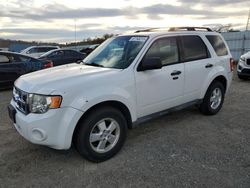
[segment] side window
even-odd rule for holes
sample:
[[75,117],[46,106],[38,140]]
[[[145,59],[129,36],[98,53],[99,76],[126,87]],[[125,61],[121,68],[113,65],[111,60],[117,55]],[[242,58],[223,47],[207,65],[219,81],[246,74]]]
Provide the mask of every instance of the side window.
[[45,47],[41,47],[37,48],[37,50],[38,53],[43,53],[48,51],[49,50]]
[[70,57],[75,55],[74,52],[75,51],[66,50],[68,51],[64,51],[65,56]]
[[210,35],[206,36],[206,37],[214,49],[218,57],[219,56],[223,56],[228,55],[228,52],[225,44],[220,36],[216,35]]
[[62,51],[56,51],[52,53],[48,56],[51,57],[58,58],[63,56],[64,54],[64,52]]
[[156,40],[149,49],[145,56],[145,58],[154,57],[158,57],[161,59],[162,65],[166,65],[176,63],[179,61],[178,49],[177,42],[175,37],[171,37],[167,38],[164,38]]
[[45,47],[43,51],[46,52],[50,51],[51,50],[57,49],[58,48],[51,47],[47,47],[46,49]]
[[10,59],[5,55],[0,55],[0,64],[3,64],[10,63]]
[[202,39],[198,36],[183,36],[181,37],[182,51],[182,61],[188,62],[186,61],[191,61],[208,58],[209,56],[207,48],[205,44]]
[[27,62],[31,60],[31,58],[30,57],[20,56],[15,56],[15,61],[18,62],[18,61],[21,62],[19,61],[23,62]]
[[38,53],[38,48],[31,48],[28,52],[27,50],[27,54]]

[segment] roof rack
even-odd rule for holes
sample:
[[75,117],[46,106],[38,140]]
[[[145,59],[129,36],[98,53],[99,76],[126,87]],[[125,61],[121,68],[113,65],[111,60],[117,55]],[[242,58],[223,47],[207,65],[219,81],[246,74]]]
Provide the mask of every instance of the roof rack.
[[149,29],[144,29],[135,31],[135,33],[146,32],[153,32],[158,29],[158,30],[162,28],[147,28]]
[[182,30],[191,31],[204,31],[202,30],[208,31],[212,31],[210,28],[206,27],[172,27],[168,30],[171,31],[178,31]]
[[171,27],[169,28],[151,28],[140,30],[135,31],[135,33],[145,32],[149,32],[164,31],[164,30],[167,31],[171,31],[169,32],[176,31],[184,31],[182,30],[191,31],[205,31],[203,30],[211,32],[212,30],[210,28],[206,27]]

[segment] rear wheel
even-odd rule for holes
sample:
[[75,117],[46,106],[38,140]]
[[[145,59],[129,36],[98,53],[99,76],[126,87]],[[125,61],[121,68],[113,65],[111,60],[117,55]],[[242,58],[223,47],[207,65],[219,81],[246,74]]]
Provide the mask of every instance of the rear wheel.
[[101,162],[109,159],[119,152],[123,145],[126,139],[127,131],[127,125],[126,120],[123,115],[120,111],[112,107],[104,107],[106,108],[101,108],[93,111],[81,122],[80,126],[75,135],[75,141],[76,147],[79,153],[85,158],[91,161],[96,162]]
[[205,114],[206,115],[212,115],[217,114],[220,110],[222,106],[224,101],[225,89],[222,83],[217,81],[214,81],[209,87],[206,93],[202,103],[201,104],[199,110],[200,108],[201,113]]

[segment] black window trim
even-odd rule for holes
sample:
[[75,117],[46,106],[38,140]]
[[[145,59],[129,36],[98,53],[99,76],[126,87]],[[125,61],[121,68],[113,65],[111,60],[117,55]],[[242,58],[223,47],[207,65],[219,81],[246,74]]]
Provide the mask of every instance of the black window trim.
[[139,72],[139,68],[147,53],[149,51],[153,44],[159,40],[165,39],[168,38],[175,38],[176,40],[178,55],[178,61],[176,62],[171,63],[162,65],[162,67],[169,66],[182,63],[180,57],[180,48],[179,43],[178,36],[163,36],[165,37],[161,37],[154,40],[146,51],[143,55],[142,59],[141,59],[139,64],[138,65],[136,69],[138,73]]
[[[179,51],[180,61],[182,63],[189,63],[187,62],[197,61],[205,59],[209,59],[211,58],[211,54],[206,44],[202,38],[198,35],[183,35],[181,36],[177,36],[179,44],[178,47],[179,45],[180,53]],[[208,58],[191,59],[187,61],[188,60],[184,60],[183,55],[184,54],[183,51],[184,51],[183,49],[182,42],[181,38],[186,36],[196,36],[200,38],[206,49],[207,57]]]

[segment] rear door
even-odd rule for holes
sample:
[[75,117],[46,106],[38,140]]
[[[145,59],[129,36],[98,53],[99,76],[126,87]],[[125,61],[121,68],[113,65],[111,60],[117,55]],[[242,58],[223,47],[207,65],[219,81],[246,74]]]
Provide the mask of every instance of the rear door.
[[201,89],[207,78],[209,73],[214,65],[214,63],[211,58],[211,56],[204,42],[200,36],[196,35],[185,35],[187,36],[183,36],[179,37],[180,41],[181,61],[184,63],[185,71],[184,102],[187,102],[195,100],[199,98]]
[[70,50],[65,50],[64,53],[64,63],[66,64],[75,62],[79,59],[78,54],[75,54],[74,51]]
[[141,117],[157,112],[182,104],[183,91],[184,85],[184,64],[179,62],[179,52],[176,37],[165,37],[157,39],[153,42],[143,58],[151,57],[155,57],[160,58],[163,66],[161,69],[149,70],[139,72],[136,70],[135,74],[136,82],[137,104],[138,113],[138,117]]

